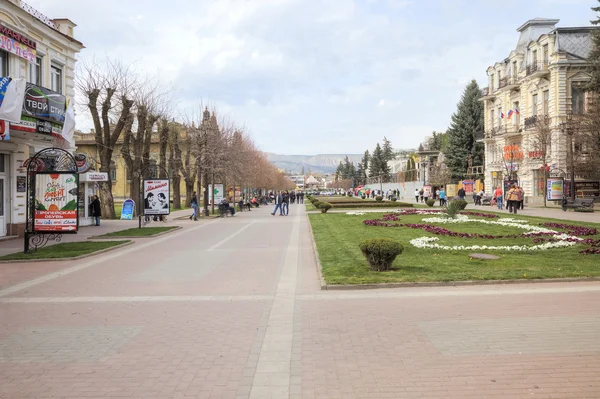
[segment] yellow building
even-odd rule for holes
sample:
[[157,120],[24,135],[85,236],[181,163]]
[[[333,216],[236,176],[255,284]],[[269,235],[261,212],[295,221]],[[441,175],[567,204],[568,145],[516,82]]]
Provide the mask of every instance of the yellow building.
[[482,140],[485,144],[485,187],[489,193],[495,187],[502,186],[509,176],[524,188],[526,203],[542,203],[545,183],[541,154],[535,138],[538,121],[548,122],[552,137],[550,148],[545,152],[547,167],[568,172],[567,157],[567,136],[565,128],[570,115],[583,113],[586,95],[583,87],[590,78],[586,71],[589,67],[588,56],[593,46],[592,34],[596,27],[555,27],[559,20],[537,18],[528,21],[516,30],[521,34],[516,47],[507,57],[488,68],[489,86],[483,89],[483,100],[485,107],[485,134]]
[[[130,197],[130,180],[127,178],[128,174],[128,170],[125,159],[121,156],[121,147],[123,139],[123,134],[115,146],[113,154],[111,173],[111,178],[113,186],[112,194],[116,202],[121,202]],[[76,145],[76,153],[81,153],[86,154],[92,166],[92,169],[99,170],[99,165],[100,159],[97,146],[95,142],[94,133],[93,131],[89,133],[79,133],[75,135]],[[160,145],[158,134],[153,134],[150,149],[150,162],[158,165],[159,161]],[[185,183],[182,176],[180,190],[182,201],[185,199]],[[184,153],[186,152],[185,145],[183,140],[179,143]],[[182,128],[180,135],[181,139],[185,137],[185,132]],[[167,151],[167,162],[168,160],[168,149]]]

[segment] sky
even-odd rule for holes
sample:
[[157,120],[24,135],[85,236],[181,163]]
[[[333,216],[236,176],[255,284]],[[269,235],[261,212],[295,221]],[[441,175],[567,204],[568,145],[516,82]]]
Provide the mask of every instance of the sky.
[[[173,90],[173,108],[179,117],[196,112],[200,102],[212,104],[221,113],[247,128],[258,147],[264,151],[287,154],[361,153],[372,148],[386,136],[396,148],[414,148],[433,131],[446,131],[467,82],[475,78],[482,87],[487,85],[486,67],[506,58],[518,41],[517,28],[529,19],[539,17],[560,19],[558,26],[588,26],[595,15],[589,8],[598,4],[595,0],[362,0],[102,0],[26,0],[49,18],[68,18],[77,24],[74,35],[87,47],[79,55],[80,60],[116,58]],[[81,112],[77,117],[78,129],[85,130],[92,127],[88,117]]]

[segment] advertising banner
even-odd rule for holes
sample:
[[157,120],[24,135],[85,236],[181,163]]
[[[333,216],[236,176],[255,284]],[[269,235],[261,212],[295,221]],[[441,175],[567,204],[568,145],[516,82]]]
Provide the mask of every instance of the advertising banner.
[[10,140],[10,124],[9,122],[4,120],[0,120],[0,141],[6,141]]
[[35,177],[35,197],[34,232],[59,232],[61,233],[76,232],[78,225],[78,175],[70,173],[38,173]]
[[562,200],[564,189],[563,178],[559,177],[549,177],[546,179],[547,189],[547,200],[551,201],[555,201]]
[[135,204],[133,200],[129,199],[128,199],[124,201],[122,208],[121,216],[121,220],[132,220],[133,218],[134,210],[135,208]]
[[461,183],[463,183],[463,187],[465,191],[466,195],[473,194],[474,190],[474,181],[472,180],[465,180]]
[[0,49],[4,50],[8,52],[16,55],[32,63],[36,61],[36,49],[33,49],[18,41],[1,33],[0,34]]
[[143,183],[144,211],[144,215],[170,215],[170,181],[167,179],[153,179],[151,180],[144,180]]
[[223,199],[223,184],[215,184],[213,190],[213,185],[209,184],[208,188],[209,192],[209,204],[212,204],[213,196],[213,192],[214,194],[214,198],[215,204],[219,204]]
[[[599,197],[600,195],[600,181],[575,181],[575,195],[580,198]],[[565,181],[564,186],[565,193],[568,197],[570,194],[570,181]]]
[[27,83],[26,88],[22,111],[22,115],[41,120],[49,122],[42,127],[52,133],[52,123],[62,125],[65,119],[66,103],[66,97],[63,95],[42,87],[35,85],[31,83]]

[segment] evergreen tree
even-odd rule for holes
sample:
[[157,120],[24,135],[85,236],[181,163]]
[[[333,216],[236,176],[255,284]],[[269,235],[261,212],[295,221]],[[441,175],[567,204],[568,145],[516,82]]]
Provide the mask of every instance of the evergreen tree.
[[340,161],[335,173],[334,178],[337,181],[344,178],[343,176],[344,172],[344,167],[341,161]]
[[381,177],[385,180],[389,174],[390,169],[384,157],[383,150],[378,142],[373,153],[370,158],[369,169],[369,176],[377,177]]
[[[591,76],[591,79],[586,86],[586,90],[596,92],[600,92],[600,31],[592,31],[592,40],[593,44],[592,49],[589,54],[588,59],[591,65],[589,72]],[[590,21],[594,25],[600,25],[600,16],[598,16],[596,20]],[[592,10],[600,14],[600,6],[596,7],[592,7]]]
[[361,175],[360,174],[361,183],[359,184],[366,184],[367,175],[368,169],[369,171],[370,154],[368,150],[366,150],[360,163]]
[[447,132],[448,138],[448,145],[444,153],[446,157],[446,163],[454,179],[462,178],[467,173],[468,161],[468,157],[472,156],[473,165],[483,165],[483,144],[475,142],[475,132],[484,130],[484,107],[482,102],[478,101],[482,94],[476,81],[472,80],[467,86],[458,105],[456,113],[452,115],[451,125]]
[[382,150],[383,154],[383,158],[386,162],[389,161],[393,160],[395,156],[393,150],[391,142],[384,136],[383,142],[383,146]]

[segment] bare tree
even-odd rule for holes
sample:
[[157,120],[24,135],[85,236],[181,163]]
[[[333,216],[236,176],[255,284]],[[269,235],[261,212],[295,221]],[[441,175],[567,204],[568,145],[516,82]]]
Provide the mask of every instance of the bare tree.
[[100,163],[100,171],[108,173],[108,181],[100,183],[100,197],[104,216],[108,218],[115,218],[114,201],[112,192],[111,165],[114,149],[123,131],[126,130],[132,119],[131,115],[134,102],[132,98],[132,90],[135,86],[135,76],[129,68],[124,66],[118,61],[108,59],[101,63],[83,63],[77,76],[76,85],[79,92],[86,100],[85,109],[91,116],[94,126],[96,147]]
[[547,178],[547,169],[546,167],[548,159],[548,153],[551,147],[553,136],[550,126],[550,120],[547,116],[542,118],[538,118],[535,129],[532,132],[530,137],[532,141],[531,146],[535,153],[534,154],[536,157],[541,159],[542,166],[544,187],[543,191],[544,201],[544,207],[547,207],[547,186],[546,182]]

